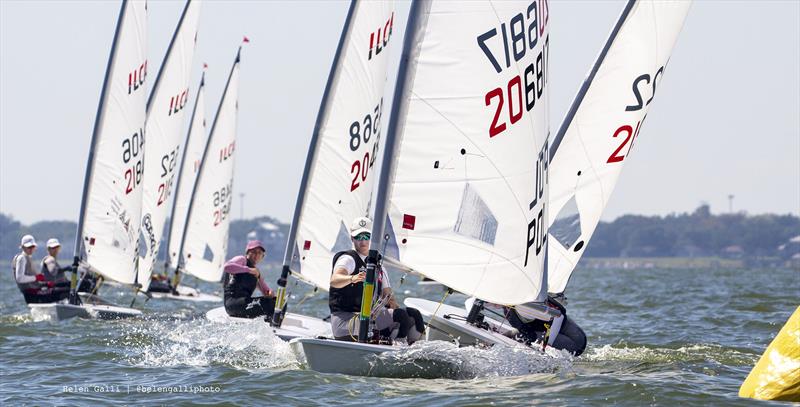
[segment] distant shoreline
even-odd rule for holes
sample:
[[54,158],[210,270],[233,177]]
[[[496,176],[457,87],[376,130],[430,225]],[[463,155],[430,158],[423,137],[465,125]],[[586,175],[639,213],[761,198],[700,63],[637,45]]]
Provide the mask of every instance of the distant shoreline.
[[590,269],[663,269],[668,270],[705,269],[745,269],[758,268],[791,269],[800,272],[800,260],[794,259],[787,260],[773,257],[763,258],[748,258],[732,259],[717,257],[677,257],[583,257],[577,268]]

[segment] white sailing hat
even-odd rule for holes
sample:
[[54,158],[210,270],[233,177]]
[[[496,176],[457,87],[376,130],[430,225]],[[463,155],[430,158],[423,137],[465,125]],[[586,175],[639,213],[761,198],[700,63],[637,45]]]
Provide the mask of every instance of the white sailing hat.
[[350,229],[350,233],[351,237],[355,237],[362,233],[371,233],[372,229],[372,222],[369,218],[365,217],[360,217],[355,219],[351,225]]
[[33,247],[37,246],[37,245],[33,236],[31,235],[24,235],[21,240],[21,247],[25,248],[29,247]]
[[48,248],[52,248],[61,246],[61,245],[58,239],[54,238],[52,238],[47,241],[46,246]]

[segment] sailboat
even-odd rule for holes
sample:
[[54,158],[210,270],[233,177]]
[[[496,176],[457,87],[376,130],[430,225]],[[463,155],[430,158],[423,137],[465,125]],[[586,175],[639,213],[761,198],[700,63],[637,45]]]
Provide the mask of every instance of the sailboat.
[[186,149],[186,144],[182,143],[182,129],[190,95],[189,84],[198,28],[200,9],[200,2],[187,0],[179,21],[169,45],[149,99],[147,105],[147,114],[145,155],[149,158],[145,161],[143,179],[143,197],[138,270],[138,279],[142,286],[142,291],[148,291],[155,266],[167,217],[169,198],[172,193],[178,163]]
[[[396,375],[391,366],[375,366],[376,355],[397,350],[396,346],[368,343],[372,293],[379,252],[454,289],[488,301],[510,304],[543,301],[546,297],[545,237],[547,232],[548,82],[549,17],[545,0],[529,2],[444,2],[416,1],[412,3],[398,75],[375,202],[374,221],[358,338],[357,343],[305,338],[289,341],[294,351],[302,356],[309,368],[320,372],[365,375]],[[398,373],[429,377],[446,367],[424,359],[417,364],[418,370]]]
[[[390,1],[380,2],[366,2],[353,0],[350,4],[326,85],[311,140],[287,242],[281,276],[278,282],[276,309],[272,323],[279,332],[285,328],[298,325],[297,321],[303,321],[309,329],[294,336],[312,337],[331,334],[330,323],[321,320],[287,312],[287,282],[290,275],[309,283],[324,292],[328,292],[331,275],[331,260],[336,252],[352,249],[348,225],[357,217],[368,216],[375,177],[372,170],[375,165],[380,141],[390,46],[394,29],[394,3]],[[290,335],[280,335],[290,340]]]
[[[227,248],[230,220],[229,214],[231,209],[237,126],[239,77],[241,45],[233,63],[197,170],[197,174],[188,203],[185,219],[176,256],[177,264],[173,286],[178,286],[181,275],[185,273],[210,282],[219,282],[222,276]],[[200,118],[195,114],[192,120],[194,126]]]
[[[146,3],[123,0],[112,45],[94,127],[87,165],[76,237],[73,269],[99,274],[106,279],[134,287],[138,285],[136,271],[139,223],[141,218],[142,190],[142,173],[144,169],[144,139],[145,135],[147,59],[146,54]],[[63,319],[75,317],[120,318],[142,315],[140,310],[115,306],[90,295],[83,304],[76,291],[78,284],[76,271],[73,275],[69,303],[30,304],[33,314],[46,314],[55,319]]]
[[[625,161],[640,131],[666,67],[691,3],[687,1],[652,1],[630,0],[626,4],[610,35],[568,111],[550,148],[549,179],[550,183],[549,210],[556,214],[551,220],[546,244],[548,256],[547,289],[551,296],[564,305],[566,301],[564,293],[568,282],[589,241],[612,192]],[[508,343],[508,337],[515,334],[503,317],[486,320],[488,331],[466,322],[470,309],[442,309],[437,314],[435,302],[409,298],[407,305],[416,307],[431,320],[430,339],[456,339],[463,345],[478,343],[491,344]],[[552,315],[541,315],[539,319],[553,319]]]
[[[164,267],[165,271],[170,269],[177,270],[179,257],[178,253],[185,226],[186,216],[194,190],[194,186],[207,143],[208,135],[206,131],[205,108],[205,71],[204,71],[196,94],[195,103],[191,115],[189,127],[183,149],[180,168],[178,172],[178,180],[175,186],[175,196],[170,217],[171,221],[166,236],[166,259]],[[216,302],[222,300],[219,296],[200,292],[194,288],[183,285],[178,285],[174,287],[166,282],[164,290],[155,291],[152,283],[150,287],[150,294],[155,298],[161,298],[202,302]],[[178,292],[173,294],[173,289]]]

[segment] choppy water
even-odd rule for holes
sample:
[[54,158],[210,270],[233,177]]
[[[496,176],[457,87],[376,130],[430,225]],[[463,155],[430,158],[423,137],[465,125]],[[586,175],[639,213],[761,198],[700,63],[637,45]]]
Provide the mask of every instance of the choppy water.
[[[400,363],[421,353],[458,361],[462,368],[455,379],[388,379],[322,374],[302,369],[287,345],[278,339],[259,321],[230,327],[205,321],[202,313],[215,305],[153,300],[146,304],[147,317],[139,320],[103,321],[76,319],[62,322],[36,321],[31,317],[9,273],[0,273],[0,404],[216,404],[224,402],[243,405],[266,404],[309,405],[352,404],[387,401],[395,405],[504,405],[527,404],[568,405],[607,404],[638,405],[724,405],[754,403],[736,397],[739,385],[800,300],[800,270],[578,270],[568,291],[570,315],[583,327],[589,337],[589,349],[579,359],[553,352],[546,355],[527,350],[459,348],[443,343],[430,343],[394,356]],[[418,286],[412,277],[401,286],[394,285],[400,297],[417,296],[439,301],[443,292],[440,287]],[[324,317],[327,296],[322,292],[292,310]],[[130,303],[131,295],[116,288],[102,293],[122,303]],[[296,303],[308,290],[303,285],[295,287]],[[464,298],[454,295],[447,302],[457,305]],[[218,290],[217,285],[199,284],[206,291]]]

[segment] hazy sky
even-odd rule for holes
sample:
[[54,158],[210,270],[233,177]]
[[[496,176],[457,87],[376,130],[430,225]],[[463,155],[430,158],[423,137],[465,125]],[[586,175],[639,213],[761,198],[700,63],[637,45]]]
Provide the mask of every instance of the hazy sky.
[[[800,214],[800,1],[737,1],[697,0],[693,5],[645,124],[603,218],[609,220],[626,213],[663,214],[693,210],[703,200],[716,212],[728,211],[728,194],[735,195],[734,210]],[[77,220],[91,132],[120,3],[116,2],[22,1],[1,0],[0,5],[0,210],[26,223],[47,219]],[[211,120],[235,52],[244,34],[252,40],[243,50],[233,216],[239,217],[239,193],[245,193],[245,216],[270,215],[289,222],[314,121],[348,5],[339,1],[205,1],[202,8],[193,90],[199,80],[201,62],[207,62],[207,115]],[[551,128],[554,133],[622,8],[624,1],[551,1]],[[183,6],[183,1],[149,1],[149,57],[151,73],[159,66]],[[402,36],[410,2],[397,2],[396,34]],[[398,35],[391,50],[396,61],[402,42]]]

